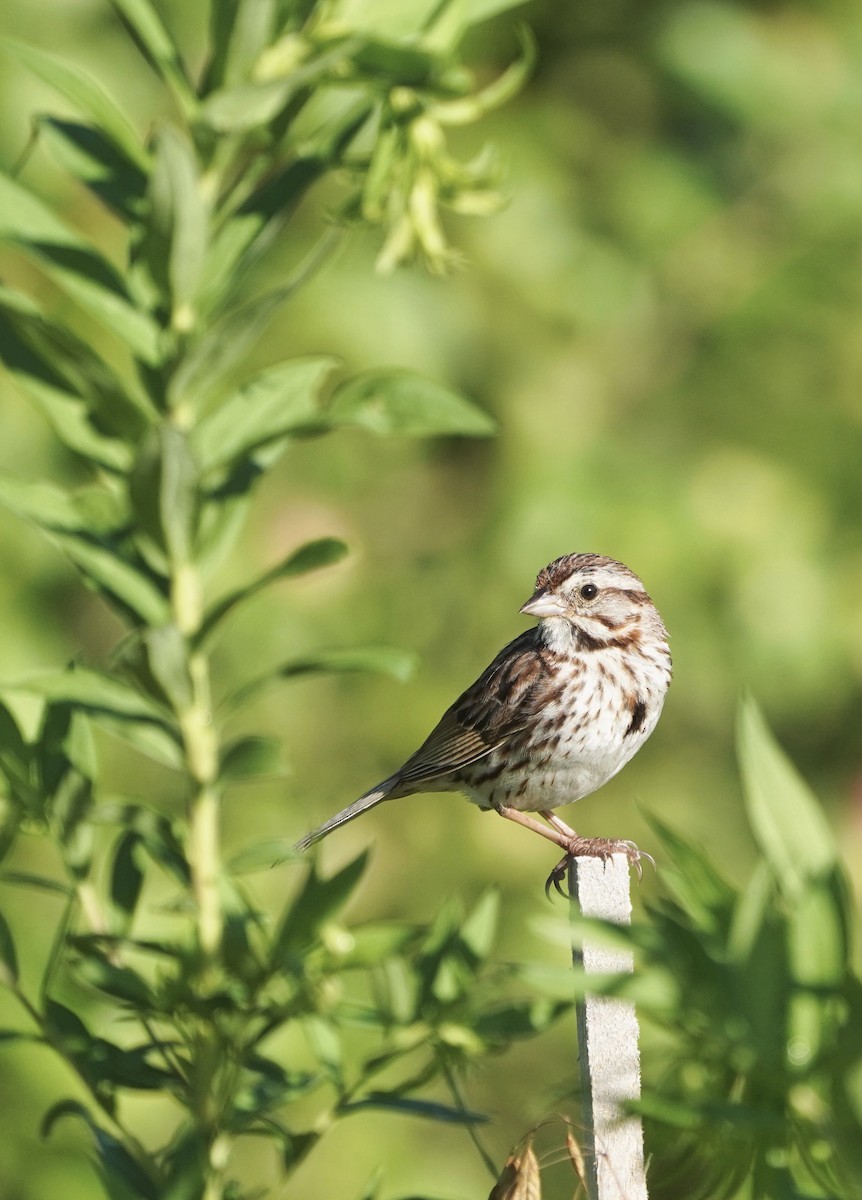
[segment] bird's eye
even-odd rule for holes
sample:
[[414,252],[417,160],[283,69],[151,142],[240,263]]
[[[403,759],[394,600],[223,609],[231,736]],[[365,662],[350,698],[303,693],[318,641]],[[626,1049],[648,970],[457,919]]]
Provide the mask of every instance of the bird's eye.
[[599,589],[595,584],[590,583],[583,585],[580,589],[580,596],[586,600],[592,600],[597,596]]

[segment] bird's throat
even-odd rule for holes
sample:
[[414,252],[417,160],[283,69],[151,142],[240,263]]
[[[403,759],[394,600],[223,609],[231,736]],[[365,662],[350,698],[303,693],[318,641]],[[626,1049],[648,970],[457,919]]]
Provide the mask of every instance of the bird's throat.
[[553,652],[563,654],[571,652],[575,644],[575,631],[570,621],[564,617],[550,617],[543,619],[540,623],[540,634],[546,647]]

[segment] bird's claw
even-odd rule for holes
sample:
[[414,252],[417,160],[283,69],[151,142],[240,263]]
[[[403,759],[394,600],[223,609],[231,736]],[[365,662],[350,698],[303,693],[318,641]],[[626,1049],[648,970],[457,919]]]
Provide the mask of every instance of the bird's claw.
[[597,857],[605,864],[614,854],[621,853],[625,855],[629,864],[635,868],[639,883],[643,876],[642,860],[646,860],[655,868],[655,861],[651,855],[639,849],[634,842],[627,840],[577,837],[571,841],[564,856],[554,867],[545,883],[546,898],[551,899],[550,893],[552,886],[563,899],[572,899],[572,893],[562,887],[562,881],[567,878],[571,862],[578,857]]

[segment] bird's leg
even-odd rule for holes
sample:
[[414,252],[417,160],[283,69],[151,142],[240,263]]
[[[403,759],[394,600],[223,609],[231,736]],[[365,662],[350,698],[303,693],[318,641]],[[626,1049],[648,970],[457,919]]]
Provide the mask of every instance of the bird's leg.
[[616,853],[624,853],[631,864],[635,866],[639,879],[642,874],[641,859],[645,858],[654,864],[650,855],[640,851],[633,842],[625,840],[581,837],[550,810],[540,810],[540,814],[553,828],[548,828],[526,814],[512,808],[500,807],[497,811],[503,816],[537,832],[563,848],[565,852],[550,874],[545,885],[546,895],[550,892],[552,885],[563,898],[570,898],[562,886],[572,859],[576,857],[598,857],[605,861]]
[[569,838],[575,838],[578,836],[575,831],[564,822],[551,810],[541,810],[540,815],[554,827]]
[[500,806],[496,810],[500,815],[538,833],[543,836],[566,850],[573,835],[573,831],[569,830],[560,821],[558,825],[563,825],[563,829],[557,828],[554,821],[555,828],[550,829],[528,814],[507,806]]

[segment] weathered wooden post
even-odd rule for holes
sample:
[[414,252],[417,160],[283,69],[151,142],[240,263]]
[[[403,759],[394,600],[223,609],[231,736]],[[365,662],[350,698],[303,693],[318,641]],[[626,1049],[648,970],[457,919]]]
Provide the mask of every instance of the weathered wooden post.
[[[583,1147],[589,1200],[648,1200],[641,1119],[627,1112],[627,1104],[640,1098],[639,1028],[633,1002],[612,997],[587,995],[578,1006],[577,1019],[585,1133]],[[619,853],[606,861],[591,857],[575,858],[569,868],[569,886],[573,904],[577,904],[583,916],[624,924],[630,923],[631,912],[629,863],[625,855]],[[588,973],[605,974],[633,971],[633,957],[627,950],[609,949],[586,935],[582,947],[573,948],[574,961]]]

